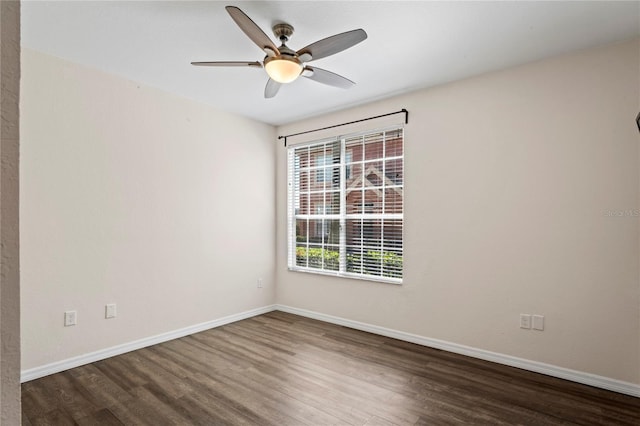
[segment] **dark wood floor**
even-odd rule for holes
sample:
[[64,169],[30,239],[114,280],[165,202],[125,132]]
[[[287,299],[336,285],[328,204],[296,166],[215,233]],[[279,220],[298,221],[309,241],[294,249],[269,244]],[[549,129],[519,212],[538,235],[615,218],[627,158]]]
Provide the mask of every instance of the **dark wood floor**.
[[170,425],[328,425],[497,424],[550,425],[560,424],[603,425],[640,425],[640,399],[383,337],[280,312],[263,315],[28,382],[22,385],[23,425]]

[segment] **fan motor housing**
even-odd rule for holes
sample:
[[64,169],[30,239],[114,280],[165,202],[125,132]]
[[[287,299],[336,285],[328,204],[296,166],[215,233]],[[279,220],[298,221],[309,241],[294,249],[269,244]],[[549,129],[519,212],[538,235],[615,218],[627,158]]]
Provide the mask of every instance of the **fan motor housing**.
[[275,36],[280,40],[284,42],[288,41],[291,35],[293,34],[294,30],[293,26],[285,23],[281,23],[273,26],[272,30]]

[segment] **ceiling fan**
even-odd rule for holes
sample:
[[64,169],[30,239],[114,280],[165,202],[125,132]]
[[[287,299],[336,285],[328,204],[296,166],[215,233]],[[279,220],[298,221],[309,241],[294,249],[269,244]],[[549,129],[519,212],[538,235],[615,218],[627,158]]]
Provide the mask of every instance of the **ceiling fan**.
[[323,69],[307,65],[306,63],[332,55],[347,49],[361,42],[367,38],[366,32],[361,29],[354,30],[334,35],[311,44],[297,51],[291,49],[285,45],[294,29],[291,25],[284,23],[275,24],[272,29],[274,34],[281,42],[281,46],[277,47],[265,33],[243,12],[239,8],[232,6],[226,6],[227,12],[245,34],[267,54],[263,61],[245,62],[224,61],[202,62],[191,62],[192,65],[201,66],[222,66],[264,68],[269,76],[264,94],[265,98],[273,98],[278,92],[282,84],[293,82],[300,76],[328,85],[341,88],[349,88],[356,84],[347,78]]

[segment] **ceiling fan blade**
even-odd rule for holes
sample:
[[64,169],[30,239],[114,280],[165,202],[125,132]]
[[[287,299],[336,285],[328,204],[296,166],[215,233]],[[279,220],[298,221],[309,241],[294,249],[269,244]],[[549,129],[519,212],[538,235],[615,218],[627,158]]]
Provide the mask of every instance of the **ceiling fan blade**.
[[302,62],[308,62],[312,60],[316,60],[322,58],[332,55],[347,49],[363,41],[368,37],[365,31],[361,29],[357,29],[339,34],[320,40],[301,49],[297,52]]
[[315,67],[306,66],[303,71],[302,76],[318,82],[324,84],[340,88],[347,89],[355,85],[356,83],[344,77],[329,71]]
[[273,98],[278,92],[281,86],[281,83],[276,82],[276,81],[269,78],[266,85],[264,95],[265,98]]
[[260,28],[257,24],[253,21],[243,12],[239,8],[232,6],[226,6],[226,9],[232,18],[244,33],[269,56],[279,56],[280,52],[276,46],[271,40]]
[[199,66],[211,66],[215,67],[219,66],[224,67],[224,66],[231,67],[238,67],[247,66],[251,67],[262,68],[262,64],[259,62],[247,62],[225,61],[211,61],[207,62],[191,62],[192,65]]

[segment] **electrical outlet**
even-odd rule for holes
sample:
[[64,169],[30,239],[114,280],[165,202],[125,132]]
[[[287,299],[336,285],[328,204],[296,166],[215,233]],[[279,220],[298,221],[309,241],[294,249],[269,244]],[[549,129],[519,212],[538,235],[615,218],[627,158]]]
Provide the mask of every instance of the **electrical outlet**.
[[64,327],[73,326],[77,324],[77,311],[65,311],[64,314]]
[[543,331],[544,329],[544,316],[540,315],[533,315],[532,318],[532,328],[535,330]]
[[263,282],[262,278],[258,278],[257,283],[257,288],[263,288]]
[[115,318],[117,313],[116,308],[116,304],[106,304],[105,307],[105,317],[106,319]]
[[531,315],[529,314],[520,314],[520,328],[525,329],[531,329]]

